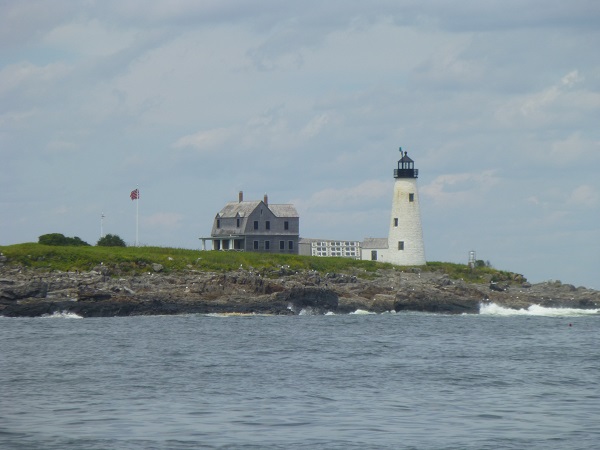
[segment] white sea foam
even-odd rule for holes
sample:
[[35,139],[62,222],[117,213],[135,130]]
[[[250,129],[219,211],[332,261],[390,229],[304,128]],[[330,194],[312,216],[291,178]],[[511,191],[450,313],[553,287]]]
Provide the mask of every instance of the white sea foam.
[[64,311],[60,312],[56,311],[52,314],[47,314],[40,316],[43,318],[51,318],[72,319],[82,319],[83,317],[76,314],[66,311]]
[[376,314],[376,313],[360,309],[358,309],[355,311],[350,313],[350,314],[357,315],[367,315]]
[[210,313],[204,314],[205,316],[210,317],[224,318],[231,317],[250,317],[267,316],[271,316],[271,314],[246,313],[233,312],[229,312],[227,313]]
[[600,309],[589,309],[567,308],[551,308],[538,305],[532,305],[525,309],[514,309],[508,308],[492,303],[480,303],[480,314],[483,315],[508,316],[520,315],[525,316],[547,316],[549,317],[594,315],[599,313]]

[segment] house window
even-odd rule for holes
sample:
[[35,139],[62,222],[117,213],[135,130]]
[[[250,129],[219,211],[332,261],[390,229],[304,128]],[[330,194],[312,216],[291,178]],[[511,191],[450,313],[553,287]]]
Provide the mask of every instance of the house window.
[[394,218],[394,227],[398,227],[398,218]]
[[414,202],[414,193],[409,193],[409,202]]
[[398,250],[404,250],[404,241],[398,241]]
[[280,250],[285,250],[285,241],[281,240],[280,242],[279,240],[279,246]]
[[236,227],[240,228],[238,227],[240,227],[240,218],[237,218],[236,221]]
[[376,261],[377,261],[377,252],[376,250],[372,250],[371,253],[371,260]]
[[254,242],[253,240],[253,248],[254,250],[258,250],[259,248],[259,241],[255,240]]
[[254,221],[254,230],[258,230],[258,221]]
[[284,230],[289,230],[289,223],[288,221],[284,221]]
[[220,220],[221,219],[217,219],[216,224],[216,228],[219,229],[221,227]]
[[270,241],[265,241],[265,250],[270,250]]
[[288,240],[288,248],[289,250],[293,250],[294,248],[294,242],[290,240],[289,242]]
[[270,230],[270,221],[266,221],[266,230]]

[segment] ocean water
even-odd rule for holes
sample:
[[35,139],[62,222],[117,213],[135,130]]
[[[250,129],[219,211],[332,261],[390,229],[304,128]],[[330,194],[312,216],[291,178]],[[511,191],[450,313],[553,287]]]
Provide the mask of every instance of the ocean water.
[[439,315],[422,313],[276,316],[211,316],[199,315],[79,319],[66,313],[44,318],[0,318],[0,449],[508,449],[596,449],[600,447],[600,312],[535,308],[514,312],[489,304],[477,315]]

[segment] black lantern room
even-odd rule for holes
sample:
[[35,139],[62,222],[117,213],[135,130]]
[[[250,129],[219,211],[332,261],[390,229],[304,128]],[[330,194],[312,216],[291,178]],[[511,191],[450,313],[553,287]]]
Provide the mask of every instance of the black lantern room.
[[400,151],[402,158],[398,162],[398,168],[394,170],[394,178],[418,178],[418,169],[414,169],[414,162],[411,158],[407,156],[407,152],[402,153],[402,148],[400,147]]

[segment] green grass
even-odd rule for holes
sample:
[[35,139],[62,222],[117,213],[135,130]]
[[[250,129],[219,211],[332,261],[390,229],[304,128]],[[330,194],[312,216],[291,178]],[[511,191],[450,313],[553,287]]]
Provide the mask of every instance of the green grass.
[[446,273],[451,279],[462,279],[468,282],[477,283],[489,283],[490,281],[499,282],[513,282],[522,283],[528,280],[522,275],[507,271],[499,270],[489,267],[485,267],[471,268],[467,265],[443,262],[427,262],[427,270],[434,271],[440,271]]
[[[236,270],[240,268],[259,271],[267,275],[277,276],[282,270],[286,273],[297,271],[313,270],[323,274],[328,273],[344,273],[366,278],[376,277],[377,269],[402,270],[412,269],[379,262],[354,260],[349,258],[321,257],[244,252],[231,252],[205,251],[160,247],[98,247],[47,246],[35,243],[25,243],[7,246],[0,246],[0,252],[8,258],[7,264],[15,266],[19,265],[42,270],[78,271],[89,271],[101,264],[108,268],[112,274],[133,274],[149,271],[153,263],[161,264],[167,273],[189,270],[220,272]],[[465,265],[439,262],[430,262],[419,269],[425,271],[437,271],[448,274],[449,278],[482,283],[492,281],[524,281],[523,276],[486,267],[471,269]]]
[[229,252],[205,251],[160,247],[98,247],[48,246],[35,243],[27,243],[7,246],[0,246],[0,250],[8,259],[9,264],[48,270],[75,271],[88,271],[101,264],[110,268],[117,268],[124,273],[134,273],[146,271],[152,263],[162,264],[166,272],[187,270],[214,271],[225,272],[241,268],[262,271],[278,271],[283,267],[290,271],[315,270],[319,272],[330,272],[345,273],[354,270],[374,272],[383,265],[368,261],[358,261],[345,258],[327,258],[247,252]]

